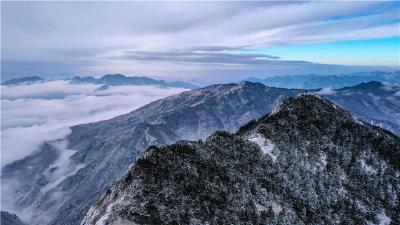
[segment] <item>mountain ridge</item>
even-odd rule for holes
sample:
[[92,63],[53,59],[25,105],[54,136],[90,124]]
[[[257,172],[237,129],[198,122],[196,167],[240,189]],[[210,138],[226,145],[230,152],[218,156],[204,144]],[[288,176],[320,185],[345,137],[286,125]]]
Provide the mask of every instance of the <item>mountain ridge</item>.
[[121,74],[107,74],[99,78],[88,76],[81,77],[79,76],[70,77],[62,79],[46,79],[38,76],[34,76],[18,78],[13,79],[3,82],[2,85],[14,85],[33,84],[41,82],[45,82],[58,80],[62,80],[67,81],[73,84],[99,84],[104,85],[99,88],[106,89],[110,86],[131,85],[158,85],[164,87],[178,87],[190,89],[199,88],[199,85],[191,82],[179,81],[169,81],[159,80],[144,76],[128,76]]
[[[2,173],[2,179],[16,179],[21,185],[18,189],[17,200],[19,209],[29,207],[35,209],[32,224],[76,224],[91,205],[115,179],[121,177],[138,154],[151,145],[168,145],[180,140],[194,140],[207,137],[211,133],[217,130],[226,130],[232,132],[252,120],[272,111],[274,104],[282,98],[296,95],[304,90],[273,88],[257,83],[245,82],[240,84],[230,84],[214,85],[177,94],[151,103],[125,115],[121,115],[109,120],[88,124],[73,126],[72,132],[67,138],[68,144],[67,148],[77,151],[68,159],[72,171],[83,165],[76,173],[64,178],[59,184],[46,192],[40,191],[52,181],[48,178],[50,172],[54,169],[53,163],[57,158],[60,151],[54,143],[46,143],[39,152],[25,159],[5,167]],[[400,112],[400,99],[394,95],[400,87],[381,89],[379,91],[346,89],[328,93],[325,97],[332,98],[344,108],[360,112],[357,116],[363,115],[367,118],[377,120],[381,118],[398,118],[391,112]],[[377,101],[373,101],[366,105],[357,103],[370,98],[369,93],[378,94],[382,91],[386,94]],[[62,203],[54,201],[52,195],[63,192]],[[398,119],[387,122],[393,127]],[[382,107],[390,114],[382,114]]]
[[374,81],[386,83],[391,84],[400,84],[400,71],[393,71],[389,72],[381,71],[375,71],[371,72],[362,72],[346,74],[319,75],[317,74],[291,75],[271,76],[272,77],[260,78],[252,77],[245,79],[248,81],[255,82],[259,82],[272,87],[294,88],[307,89],[329,88],[340,89],[338,88],[351,87],[357,85],[363,82],[367,82]]
[[271,112],[255,122],[251,122],[234,134],[222,131],[216,132],[204,140],[182,142],[163,147],[151,146],[139,156],[123,177],[110,187],[90,210],[82,221],[82,225],[94,224],[100,222],[110,224],[294,224],[387,224],[400,222],[400,215],[397,211],[399,204],[396,198],[400,190],[400,138],[380,128],[360,121],[351,114],[328,101],[314,94],[303,93],[282,101]]
[[28,77],[17,78],[11,79],[6,81],[1,84],[4,85],[14,85],[27,84],[31,84],[35,83],[44,82],[47,80],[43,78],[38,76],[26,76]]

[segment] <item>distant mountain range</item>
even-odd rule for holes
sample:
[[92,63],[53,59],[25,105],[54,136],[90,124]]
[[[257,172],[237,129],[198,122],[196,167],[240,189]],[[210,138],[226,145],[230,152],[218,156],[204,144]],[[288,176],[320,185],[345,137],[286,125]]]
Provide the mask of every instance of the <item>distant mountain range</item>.
[[303,75],[288,75],[267,77],[263,79],[259,78],[249,78],[245,81],[257,82],[273,87],[307,89],[330,88],[334,88],[334,89],[353,86],[359,84],[363,82],[376,81],[384,83],[395,84],[400,84],[400,71],[387,72],[379,71],[373,72],[362,72],[349,74],[333,75],[319,75],[315,74]]
[[400,191],[400,137],[378,127],[372,126],[357,119],[350,113],[317,95],[308,93],[303,93],[279,102],[270,113],[241,127],[236,134],[220,131],[213,134],[204,140],[180,142],[169,146],[161,147],[152,146],[139,156],[123,177],[106,190],[103,196],[90,209],[81,224],[85,225],[104,224],[112,225],[131,224],[143,225],[154,224],[207,224],[211,225],[226,224],[291,224],[295,225],[348,224],[372,224],[387,225],[400,223],[399,204],[397,197]]
[[8,80],[2,83],[2,85],[27,85],[37,83],[45,82],[46,80],[46,79],[36,76],[26,76],[28,77],[17,78]]
[[[300,89],[289,89],[269,87],[259,83],[244,82],[239,84],[226,84],[214,85],[177,94],[151,103],[127,114],[119,116],[109,120],[74,126],[71,133],[67,138],[68,143],[66,148],[78,151],[60,165],[58,159],[63,158],[65,150],[59,148],[59,141],[45,143],[38,152],[26,158],[5,166],[2,172],[2,183],[10,182],[14,185],[17,208],[21,212],[29,212],[33,216],[30,224],[66,224],[71,225],[78,224],[88,210],[112,183],[123,175],[138,155],[151,145],[167,145],[182,140],[194,140],[205,137],[218,130],[235,131],[241,126],[272,111],[273,105],[283,98],[293,96],[308,90]],[[378,82],[369,82],[352,87],[333,90],[319,89],[313,90],[341,107],[354,113],[354,121],[360,119],[383,127],[400,135],[400,86],[383,84]],[[66,176],[53,181],[50,177],[62,170]],[[355,134],[341,141],[352,140],[359,137],[362,141],[364,137]],[[385,136],[394,136],[377,128],[370,128]],[[320,129],[324,133],[325,126],[322,122]],[[352,128],[354,122],[347,124]],[[323,140],[323,136],[317,136]]]
[[[76,76],[70,78],[60,79],[65,80],[75,84],[98,84],[102,85],[101,89],[105,89],[109,86],[130,85],[157,85],[163,87],[177,87],[189,89],[199,88],[200,86],[194,83],[188,82],[178,81],[174,81],[168,82],[163,80],[159,80],[147,77],[127,76],[120,74],[109,74],[103,76],[99,78],[87,76],[84,77]],[[26,85],[50,81],[54,81],[54,79],[47,79],[36,76],[28,76],[30,77],[25,77],[13,79],[4,82],[3,85]]]
[[[335,89],[354,86],[364,82],[376,81],[388,84],[396,84],[400,85],[400,71],[385,72],[383,71],[376,71],[374,72],[361,72],[348,74],[332,75],[309,74],[305,75],[289,75],[275,76],[263,78],[254,78],[254,77],[243,80],[245,81],[256,82],[272,87],[303,89],[308,89],[331,88]],[[180,81],[164,81],[142,76],[143,77],[133,76],[133,77],[120,74],[109,74],[98,78],[90,76],[86,76],[82,77],[78,76],[62,79],[75,84],[97,84],[102,85],[99,89],[106,90],[109,86],[132,85],[155,85],[163,87],[177,87],[191,89],[199,88],[202,86],[196,83]],[[54,81],[54,79],[47,79],[36,76],[28,76],[30,77],[25,77],[13,79],[3,82],[2,85],[26,85],[50,81]]]

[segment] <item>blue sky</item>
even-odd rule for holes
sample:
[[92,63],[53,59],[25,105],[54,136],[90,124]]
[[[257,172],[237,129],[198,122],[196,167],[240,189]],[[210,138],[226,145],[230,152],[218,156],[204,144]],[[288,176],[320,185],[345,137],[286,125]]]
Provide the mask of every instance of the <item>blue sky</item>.
[[109,73],[120,73],[130,75],[145,75],[161,79],[190,80],[206,83],[240,80],[249,76],[263,77],[282,74],[326,73],[342,73],[377,70],[393,70],[399,68],[400,2],[366,1],[298,1],[286,2],[282,1],[254,2],[105,2],[101,1],[87,2],[10,2],[1,1],[2,36],[1,40],[2,48],[2,79],[32,75],[40,75],[46,77],[78,75],[101,75]]
[[399,36],[374,39],[367,39],[343,41],[329,42],[314,44],[292,45],[288,45],[257,49],[255,52],[263,52],[268,54],[277,55],[284,59],[293,60],[303,60],[320,63],[329,64],[354,65],[377,66],[391,66],[395,67],[400,65],[400,40]]

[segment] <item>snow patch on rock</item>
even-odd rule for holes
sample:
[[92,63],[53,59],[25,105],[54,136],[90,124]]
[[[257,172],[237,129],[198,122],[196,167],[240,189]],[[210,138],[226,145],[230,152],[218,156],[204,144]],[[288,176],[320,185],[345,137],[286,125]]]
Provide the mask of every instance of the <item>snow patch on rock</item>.
[[383,210],[380,214],[376,215],[376,218],[380,221],[376,224],[369,221],[367,221],[365,222],[369,225],[390,225],[391,221],[391,219],[386,215],[384,211]]
[[248,140],[252,142],[257,144],[260,148],[262,150],[263,154],[267,154],[271,157],[274,162],[276,162],[277,158],[277,148],[276,148],[274,143],[269,139],[264,138],[261,134],[257,133],[251,136],[250,136]]
[[281,211],[282,211],[282,207],[278,204],[274,202],[272,204],[272,211],[275,217],[278,217]]
[[255,202],[255,206],[258,213],[259,211],[259,213],[264,211],[268,211],[268,209],[264,206],[260,204],[256,203]]
[[361,166],[364,170],[366,173],[371,174],[376,174],[378,171],[372,166],[368,164],[367,164],[362,158],[359,162]]
[[352,119],[358,124],[363,125],[364,124],[358,117],[353,114],[351,114]]
[[111,204],[108,206],[107,207],[106,211],[96,223],[95,225],[107,225],[107,221],[112,213],[112,209],[114,205],[115,204]]
[[320,158],[321,159],[321,163],[323,167],[326,167],[327,163],[327,155],[326,154],[322,154]]
[[272,109],[270,115],[272,115],[276,114],[280,111],[281,111],[283,103],[282,102],[281,100],[280,102],[279,102],[276,104],[275,105]]

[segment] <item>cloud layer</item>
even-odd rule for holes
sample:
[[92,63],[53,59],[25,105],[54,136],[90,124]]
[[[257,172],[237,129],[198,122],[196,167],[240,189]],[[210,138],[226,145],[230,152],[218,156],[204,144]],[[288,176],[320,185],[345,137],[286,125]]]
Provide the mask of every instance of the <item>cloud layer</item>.
[[[186,49],[178,50],[156,51],[125,51],[118,54],[109,56],[109,58],[113,59],[134,60],[147,61],[177,62],[199,64],[214,64],[237,65],[262,64],[274,62],[272,61],[281,57],[264,54],[260,54],[244,52],[244,50],[223,46],[205,46],[203,47],[199,46]],[[308,63],[308,62],[280,60],[281,63]]]
[[127,113],[141,106],[150,102],[166,96],[184,91],[184,89],[178,88],[162,88],[154,86],[112,86],[108,88],[110,89],[97,91],[98,85],[84,84],[70,84],[66,81],[55,81],[38,84],[19,86],[1,86],[2,90],[2,95],[1,104],[2,108],[1,129],[1,140],[2,144],[1,151],[1,165],[3,166],[16,160],[21,159],[37,150],[44,141],[60,139],[64,138],[70,131],[69,127],[78,124],[98,121],[111,118],[121,114]]
[[[267,54],[253,54],[246,51],[274,46],[317,43],[346,40],[354,40],[398,36],[399,16],[399,3],[375,1],[335,2],[326,1],[308,2],[161,2],[155,3],[138,2],[2,2],[2,38],[3,74],[10,76],[25,74],[63,74],[80,73],[103,74],[110,73],[149,74],[161,77],[184,76],[188,79],[204,79],[201,74],[209,74],[222,70],[229,71],[233,63],[238,70],[248,74],[255,71],[269,72],[271,65],[278,66],[287,73],[300,70],[317,70],[322,65],[310,65],[296,66],[296,70],[284,68],[289,64],[299,62],[286,59],[278,59],[279,55],[272,57]],[[325,67],[328,71],[332,66]]]

